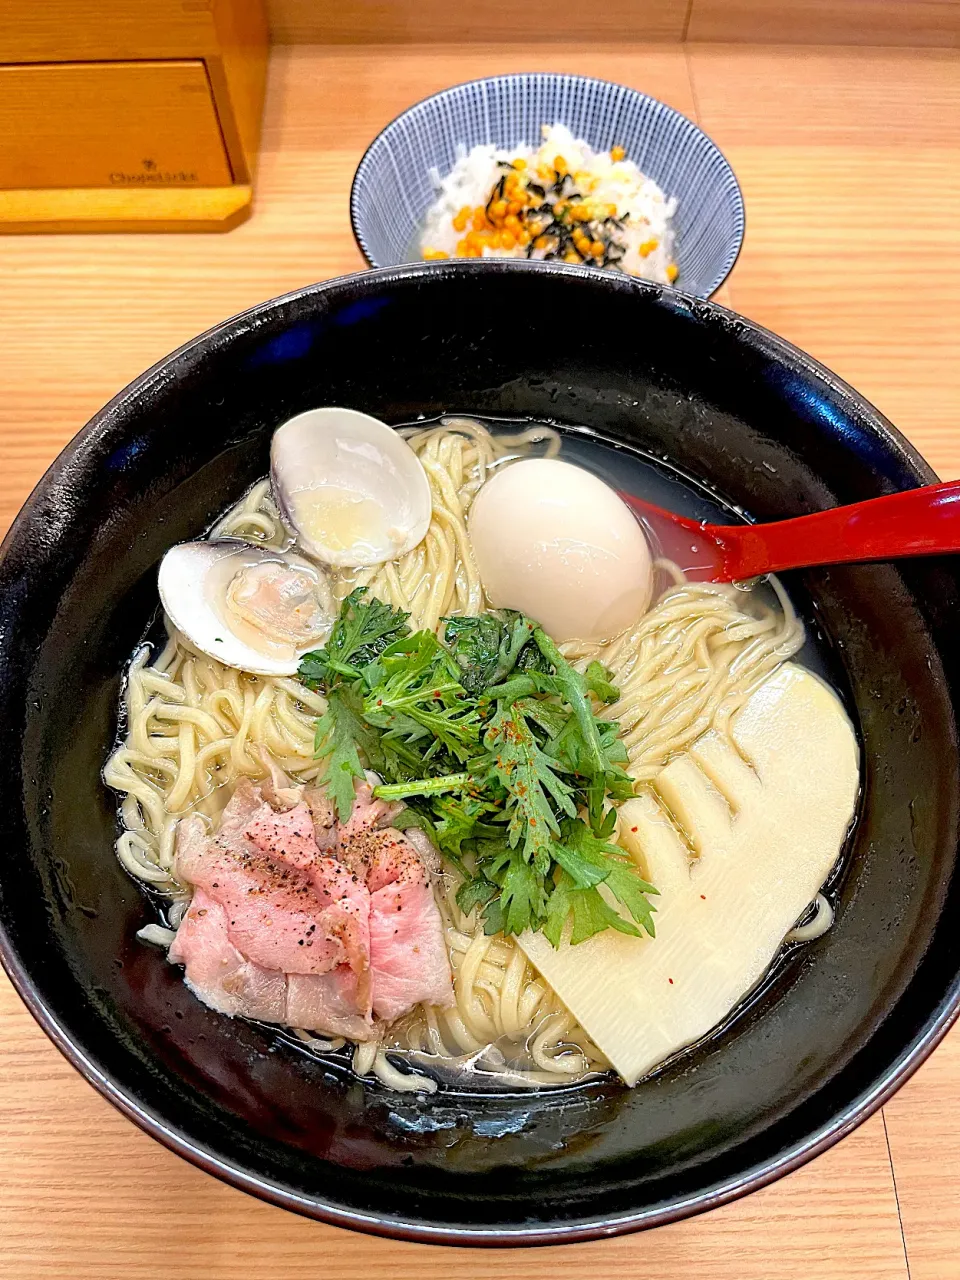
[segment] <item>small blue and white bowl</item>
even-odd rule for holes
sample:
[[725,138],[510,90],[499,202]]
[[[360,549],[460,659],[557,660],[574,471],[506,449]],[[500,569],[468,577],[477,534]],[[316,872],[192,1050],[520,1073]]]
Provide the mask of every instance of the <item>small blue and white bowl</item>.
[[360,249],[372,267],[390,266],[419,258],[419,231],[437,195],[435,175],[446,176],[456,164],[458,148],[492,143],[508,149],[522,142],[538,146],[543,124],[562,123],[598,151],[620,144],[645,175],[654,179],[668,197],[677,197],[677,210],[673,220],[679,286],[685,293],[706,298],[715,292],[730,272],[740,251],[745,227],[742,193],[730,165],[714,143],[689,119],[660,101],[619,84],[573,75],[533,73],[491,77],[455,86],[423,100],[397,117],[372,142],[357,168],[351,194],[351,222]]

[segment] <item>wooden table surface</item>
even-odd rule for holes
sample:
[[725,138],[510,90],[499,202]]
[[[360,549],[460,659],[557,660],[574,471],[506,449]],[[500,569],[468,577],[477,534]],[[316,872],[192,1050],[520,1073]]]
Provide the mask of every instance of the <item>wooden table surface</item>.
[[[577,71],[618,80],[652,93],[696,119],[727,153],[742,183],[747,207],[746,248],[720,299],[805,348],[859,388],[910,437],[944,479],[960,474],[960,52],[729,46],[471,47],[280,47],[274,52],[256,209],[252,221],[226,236],[0,237],[0,522],[6,525],[56,452],[111,395],[152,362],[216,321],[273,294],[364,266],[348,228],[347,195],[352,172],[368,139],[403,106],[446,84],[493,72],[536,69]],[[254,1200],[199,1172],[143,1135],[109,1106],[62,1060],[0,977],[0,1276],[6,1278],[262,1280],[292,1276],[446,1279],[454,1269],[471,1278],[610,1276],[766,1280],[793,1277],[937,1280],[960,1276],[960,1032],[955,1031],[893,1101],[841,1144],[786,1180],[711,1214],[640,1236],[536,1251],[472,1251],[386,1242],[315,1224]]]

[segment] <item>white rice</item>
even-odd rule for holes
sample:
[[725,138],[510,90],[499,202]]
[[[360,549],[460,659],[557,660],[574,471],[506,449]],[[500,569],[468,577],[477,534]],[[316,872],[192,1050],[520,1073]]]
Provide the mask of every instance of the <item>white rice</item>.
[[[594,151],[585,141],[574,138],[567,126],[558,124],[543,126],[543,140],[538,150],[524,143],[508,150],[480,144],[468,152],[460,145],[456,164],[447,176],[437,181],[438,197],[427,213],[419,249],[427,257],[460,257],[466,231],[455,228],[454,220],[461,211],[486,206],[497,183],[515,159],[526,161],[526,172],[541,185],[547,187],[542,170],[552,173],[557,156],[561,156],[579,191],[589,201],[614,207],[623,226],[610,230],[623,254],[615,269],[667,285],[676,279],[672,218],[676,209],[676,198],[670,198],[629,159],[614,160],[609,151]],[[481,251],[469,256],[540,259],[558,256],[549,249],[528,248],[520,244],[512,248],[484,245]],[[561,197],[548,190],[544,201],[552,205]]]

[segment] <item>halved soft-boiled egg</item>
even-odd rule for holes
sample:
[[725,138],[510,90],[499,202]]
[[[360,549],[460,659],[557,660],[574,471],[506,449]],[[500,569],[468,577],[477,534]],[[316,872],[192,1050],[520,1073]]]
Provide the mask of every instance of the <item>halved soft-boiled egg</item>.
[[478,570],[487,597],[492,607],[517,609],[538,621],[556,642],[571,640],[600,641],[614,637],[633,625],[648,608],[654,584],[650,546],[641,526],[618,494],[598,477],[575,465],[554,459],[528,459],[511,464],[495,474],[480,490],[469,515],[469,528]]

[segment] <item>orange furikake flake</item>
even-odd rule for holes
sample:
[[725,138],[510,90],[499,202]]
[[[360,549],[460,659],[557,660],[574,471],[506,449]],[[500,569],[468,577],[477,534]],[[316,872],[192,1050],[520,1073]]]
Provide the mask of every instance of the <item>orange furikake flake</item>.
[[[616,216],[616,206],[583,195],[596,182],[585,169],[572,174],[564,155],[555,156],[553,167],[539,166],[535,171],[527,162],[499,161],[502,172],[483,206],[460,208],[453,222],[458,232],[473,228],[457,245],[458,256],[481,257],[485,250],[597,266],[618,266],[627,248],[622,234],[623,224]],[[483,242],[476,238],[480,233],[487,237]]]

